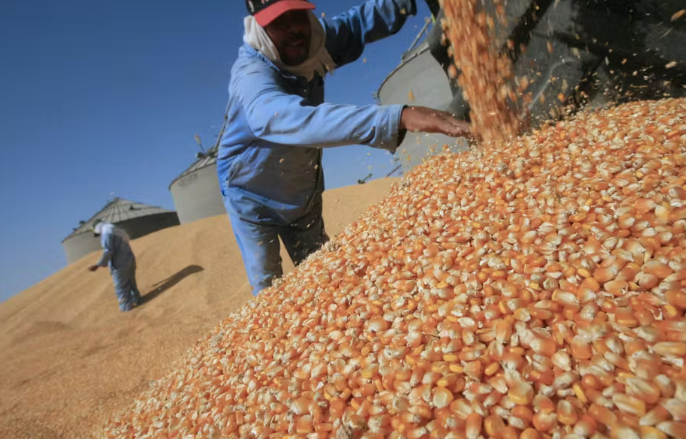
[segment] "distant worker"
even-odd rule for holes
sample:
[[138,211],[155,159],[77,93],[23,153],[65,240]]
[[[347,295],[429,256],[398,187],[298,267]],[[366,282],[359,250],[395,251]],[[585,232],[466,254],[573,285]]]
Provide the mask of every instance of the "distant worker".
[[324,103],[324,78],[326,73],[358,59],[367,44],[397,33],[410,15],[416,15],[416,0],[371,0],[338,16],[319,19],[312,11],[316,7],[306,0],[246,0],[249,14],[244,20],[244,41],[231,72],[227,129],[222,138],[218,155],[218,175],[225,204],[253,291],[254,296],[282,275],[279,236],[296,266],[328,240],[322,218],[322,193],[324,189],[322,166],[322,148],[360,144],[395,152],[407,130],[445,134],[455,137],[469,134],[469,125],[445,112],[422,107],[368,105],[363,107]]
[[99,262],[88,269],[94,273],[100,268],[109,266],[114,283],[115,290],[119,303],[120,311],[125,312],[130,311],[141,303],[141,296],[136,281],[136,260],[129,243],[130,239],[126,232],[113,224],[96,220],[93,231],[96,237],[100,237],[101,245],[104,250]]

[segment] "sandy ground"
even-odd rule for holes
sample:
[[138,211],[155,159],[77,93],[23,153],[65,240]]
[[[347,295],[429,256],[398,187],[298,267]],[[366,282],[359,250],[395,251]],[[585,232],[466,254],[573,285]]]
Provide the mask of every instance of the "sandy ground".
[[[83,438],[98,428],[115,412],[130,405],[135,396],[163,374],[199,338],[215,326],[229,313],[250,298],[250,290],[227,216],[218,216],[156,233],[132,242],[138,261],[138,282],[144,296],[144,305],[130,313],[119,313],[110,275],[106,269],[91,274],[85,269],[97,260],[98,254],[90,255],[0,305],[0,438]],[[369,205],[380,201],[397,179],[388,179],[326,192],[324,198],[324,215],[328,233],[334,236],[364,212]],[[289,261],[283,265],[286,270],[293,269]]]

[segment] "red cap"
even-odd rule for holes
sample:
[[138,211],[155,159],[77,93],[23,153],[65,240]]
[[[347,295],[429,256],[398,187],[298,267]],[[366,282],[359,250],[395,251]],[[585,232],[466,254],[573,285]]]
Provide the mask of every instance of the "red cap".
[[315,10],[315,5],[305,0],[282,0],[274,2],[274,3],[254,14],[255,19],[260,26],[264,28],[281,15],[292,10]]

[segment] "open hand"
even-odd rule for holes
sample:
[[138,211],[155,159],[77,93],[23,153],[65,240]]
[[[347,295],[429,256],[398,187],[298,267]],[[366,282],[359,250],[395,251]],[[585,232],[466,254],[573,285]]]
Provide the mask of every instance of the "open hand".
[[401,117],[401,129],[405,129],[413,132],[438,133],[447,135],[453,137],[473,137],[469,123],[457,119],[448,112],[433,109],[425,107],[408,107],[403,110]]

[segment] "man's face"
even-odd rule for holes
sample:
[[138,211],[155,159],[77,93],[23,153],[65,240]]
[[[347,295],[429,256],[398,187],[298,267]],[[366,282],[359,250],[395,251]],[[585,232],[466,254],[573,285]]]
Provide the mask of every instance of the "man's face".
[[306,61],[309,55],[310,44],[311,40],[311,28],[308,11],[300,10],[286,12],[265,27],[266,32],[276,47],[283,62],[287,65],[292,66],[296,66]]

